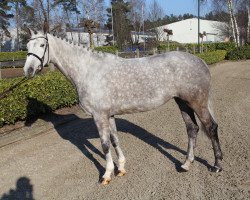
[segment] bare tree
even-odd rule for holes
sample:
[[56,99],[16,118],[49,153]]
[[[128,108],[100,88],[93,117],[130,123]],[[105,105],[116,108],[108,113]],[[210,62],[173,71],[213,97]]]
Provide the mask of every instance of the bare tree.
[[[156,39],[157,42],[164,38],[165,33],[163,32],[163,28],[158,26],[162,26],[161,21],[161,20],[163,17],[164,13],[163,8],[162,8],[157,0],[153,0],[149,6],[148,15],[148,19],[151,23],[151,25],[153,29],[151,31],[155,33]],[[160,27],[158,28],[156,27]]]
[[163,18],[164,14],[163,8],[162,8],[157,0],[153,0],[151,4],[149,6],[148,19],[153,22],[157,22],[159,19]]
[[212,4],[214,5],[215,10],[219,11],[218,10],[227,12],[229,15],[229,19],[228,23],[230,24],[231,36],[232,34],[233,39],[237,46],[241,45],[240,44],[240,32],[238,23],[237,18],[239,4],[243,1],[247,1],[245,0],[212,0]]
[[85,18],[89,20],[92,20],[99,23],[100,24],[104,24],[105,17],[106,13],[105,9],[104,0],[82,0],[82,4],[84,17]]
[[226,2],[227,4],[230,17],[230,20],[232,28],[233,36],[234,40],[238,47],[239,45],[239,29],[237,21],[235,15],[235,10],[233,2],[233,0],[226,0]]
[[15,19],[16,29],[17,39],[16,37],[17,41],[16,46],[17,50],[20,50],[20,25],[21,27],[20,20],[20,12],[21,8],[26,7],[27,5],[26,0],[12,0],[11,2],[13,6],[15,14]]
[[13,17],[13,14],[7,13],[11,10],[10,1],[1,1],[0,6],[0,31],[2,32],[1,34],[2,38],[4,34],[5,36],[10,37],[11,37],[10,33],[8,29],[9,24],[9,20]]
[[248,19],[247,35],[247,42],[250,43],[250,6],[248,1],[247,7]]
[[37,22],[36,28],[41,29],[42,29],[44,22],[46,22],[49,28],[48,30],[50,30],[50,20],[51,4],[50,0],[34,0],[33,2],[33,6],[35,14],[34,16]]
[[246,17],[244,16],[243,16],[245,28],[244,28],[246,31],[246,40],[249,44],[250,42],[250,0],[239,0],[240,2],[240,6],[239,10],[243,10],[244,11],[245,9],[245,13]]
[[130,11],[128,15],[129,18],[134,30],[137,34],[135,39],[135,43],[138,43],[139,41],[139,32],[142,30],[145,16],[145,0],[129,0],[128,2],[130,6]]
[[[54,6],[58,6],[62,8],[66,17],[66,21],[67,21],[66,26],[70,31],[71,35],[71,39],[73,42],[73,34],[72,29],[74,26],[74,24],[79,24],[78,15],[80,14],[79,7],[78,3],[80,3],[76,0],[54,0]],[[75,22],[77,23],[74,23],[74,19],[76,19]],[[78,42],[80,42],[79,40]]]
[[99,24],[96,22],[92,20],[86,20],[82,23],[84,23],[84,27],[86,28],[89,34],[90,48],[92,49],[94,48],[94,44],[93,37],[94,29],[99,28]]

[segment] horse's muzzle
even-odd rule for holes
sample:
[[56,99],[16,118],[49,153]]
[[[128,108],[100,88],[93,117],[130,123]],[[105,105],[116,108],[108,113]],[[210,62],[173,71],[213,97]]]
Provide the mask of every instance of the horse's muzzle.
[[33,67],[29,67],[25,73],[26,78],[32,78],[33,77],[35,73],[34,72],[34,68]]

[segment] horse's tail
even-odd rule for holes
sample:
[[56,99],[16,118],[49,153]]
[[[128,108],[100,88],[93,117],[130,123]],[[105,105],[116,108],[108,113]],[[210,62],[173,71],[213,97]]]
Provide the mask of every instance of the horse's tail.
[[211,93],[211,91],[210,89],[208,100],[208,109],[210,113],[210,114],[212,117],[214,121],[216,121],[215,112],[214,114],[213,105],[213,97]]

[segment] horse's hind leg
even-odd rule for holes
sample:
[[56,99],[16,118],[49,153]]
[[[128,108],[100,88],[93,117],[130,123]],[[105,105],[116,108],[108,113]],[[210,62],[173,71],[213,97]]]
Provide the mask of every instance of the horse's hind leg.
[[187,132],[188,136],[188,144],[187,155],[185,163],[180,167],[186,171],[188,171],[191,164],[194,160],[194,149],[196,145],[196,139],[199,128],[196,121],[195,117],[194,112],[187,104],[187,103],[179,98],[175,98],[175,100],[179,107],[180,108],[183,119],[186,125]]
[[211,139],[214,152],[215,160],[215,162],[213,170],[214,172],[218,172],[222,171],[222,166],[221,168],[220,162],[223,158],[222,152],[220,146],[218,135],[218,125],[214,120],[211,114],[207,105],[206,103],[206,106],[193,105],[195,106],[193,107],[195,111],[203,125],[209,138]]
[[120,147],[119,142],[117,135],[117,130],[115,122],[115,118],[113,117],[112,116],[109,120],[110,124],[111,132],[110,136],[111,142],[113,146],[115,149],[116,153],[118,157],[118,172],[117,176],[124,176],[126,172],[124,167],[125,163],[125,161],[126,161],[123,153]]
[[111,175],[114,170],[114,165],[110,149],[110,125],[108,116],[104,115],[95,114],[94,116],[93,114],[94,120],[98,129],[99,135],[100,135],[101,143],[106,160],[106,170],[104,175],[103,176],[102,184],[107,185],[111,180]]

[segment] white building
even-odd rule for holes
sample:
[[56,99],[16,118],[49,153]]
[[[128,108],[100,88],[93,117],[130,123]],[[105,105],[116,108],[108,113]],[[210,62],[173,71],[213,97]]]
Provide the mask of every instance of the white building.
[[[191,18],[166,25],[158,27],[156,29],[160,41],[167,41],[167,34],[162,30],[167,29],[168,29],[173,31],[173,35],[169,37],[170,41],[174,41],[180,43],[197,43],[198,41],[198,19],[196,18]],[[226,40],[227,38],[221,34],[221,32],[219,29],[226,26],[226,23],[216,21],[204,20],[200,20],[200,33],[206,33],[206,36],[204,36],[203,41],[206,42],[222,42]]]
[[[73,37],[73,42],[77,44],[80,39],[80,43],[84,45],[85,46],[89,47],[90,46],[89,35],[89,34],[85,32],[80,32],[75,31],[71,32],[66,32],[66,38],[71,41]],[[94,46],[102,46],[107,45],[106,39],[109,34],[107,30],[106,32],[94,33],[93,34],[93,38]]]

